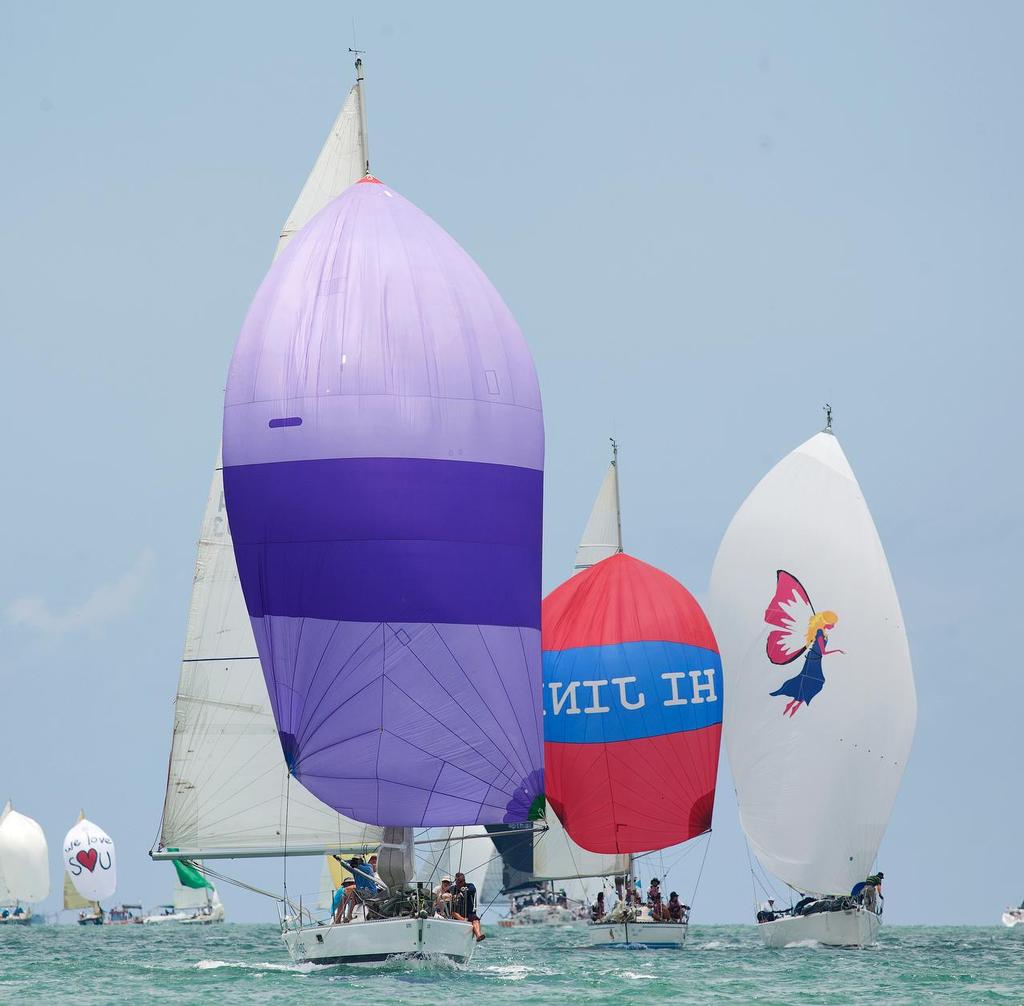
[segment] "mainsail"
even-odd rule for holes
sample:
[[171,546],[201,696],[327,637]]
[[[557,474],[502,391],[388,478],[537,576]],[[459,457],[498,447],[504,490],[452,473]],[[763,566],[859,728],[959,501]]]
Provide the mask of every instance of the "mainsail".
[[[287,848],[292,853],[326,849],[359,851],[380,843],[381,830],[352,822],[325,806],[294,779],[290,784],[237,572],[225,508],[221,459],[219,453],[202,522],[177,698],[166,794],[158,847],[162,854],[212,858],[227,855],[280,855]],[[280,236],[275,258],[295,233],[332,199],[364,175],[366,168],[365,128],[361,114],[361,62],[357,62],[357,83],[352,87]]]
[[766,869],[798,891],[813,894],[847,893],[871,871],[904,770],[916,722],[916,700],[903,617],[882,545],[857,481],[835,436],[826,431],[811,438],[776,465],[757,485],[735,515],[719,548],[711,578],[711,606],[730,692],[724,731],[742,824],[753,851]]
[[574,571],[579,572],[606,558],[623,551],[621,529],[621,513],[619,493],[617,446],[613,440],[613,458],[603,480],[576,552]]
[[40,902],[48,896],[50,887],[47,843],[41,827],[36,821],[13,810],[9,801],[0,815],[0,906],[19,904],[28,905]]
[[540,685],[540,582],[543,428],[536,372],[521,333],[498,294],[465,252],[433,221],[389,187],[370,177],[345,191],[298,234],[259,288],[236,346],[225,395],[224,450],[226,500],[240,576],[285,756],[295,777],[324,802],[356,820],[402,827],[526,821],[543,791]]
[[545,753],[548,801],[575,842],[590,852],[628,854],[667,848],[708,831],[711,825],[720,742],[722,711],[721,664],[714,635],[702,611],[688,591],[672,577],[624,553],[606,559],[565,582],[544,600]]

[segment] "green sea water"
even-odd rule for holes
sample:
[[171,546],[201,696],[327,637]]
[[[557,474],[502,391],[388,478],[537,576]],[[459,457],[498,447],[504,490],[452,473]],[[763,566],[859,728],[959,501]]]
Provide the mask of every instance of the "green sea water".
[[1003,928],[883,927],[879,945],[868,950],[838,950],[812,946],[770,951],[762,945],[754,926],[693,927],[683,951],[586,949],[580,932],[572,927],[507,931],[492,926],[469,966],[401,960],[371,967],[291,965],[274,925],[224,925],[211,927],[107,927],[41,926],[0,930],[0,1003],[146,1004],[150,1003],[207,1004],[331,1003],[435,1006],[452,1001],[477,1004],[660,1004],[913,1004],[1024,1003],[1024,933]]

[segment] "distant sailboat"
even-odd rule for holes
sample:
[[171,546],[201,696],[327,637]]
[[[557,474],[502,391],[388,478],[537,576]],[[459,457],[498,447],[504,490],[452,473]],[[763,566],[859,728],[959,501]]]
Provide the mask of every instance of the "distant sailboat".
[[[627,855],[608,855],[589,852],[575,843],[565,830],[553,808],[547,803],[542,816],[547,829],[533,834],[532,879],[539,882],[539,892],[529,891],[512,896],[512,910],[504,925],[533,927],[537,925],[560,926],[589,919],[590,897],[586,881],[625,875],[630,871],[630,861]],[[605,559],[622,552],[621,519],[618,473],[618,447],[612,440],[612,459],[601,484],[576,552],[573,572],[578,573]],[[565,904],[560,904],[555,891],[556,882],[566,894]]]
[[1018,907],[1007,907],[1002,915],[1002,922],[1006,927],[1011,928],[1024,923],[1024,901]]
[[591,944],[610,946],[680,947],[685,940],[689,911],[681,904],[674,919],[664,910],[635,903],[633,856],[679,844],[710,831],[722,720],[721,664],[714,636],[703,612],[685,588],[670,576],[623,553],[616,451],[577,553],[576,574],[545,598],[543,609],[545,748],[549,832],[536,838],[535,856],[542,871],[567,877],[615,876],[621,903],[586,927]]
[[916,717],[916,699],[903,617],[884,552],[860,488],[831,427],[830,413],[827,428],[790,453],[761,480],[735,515],[719,548],[711,578],[711,610],[722,651],[729,698],[724,731],[743,828],[754,854],[766,870],[803,895],[794,912],[762,911],[758,928],[767,945],[778,947],[806,940],[842,947],[874,943],[881,920],[881,899],[875,883],[865,886],[892,810],[911,745]]
[[[113,897],[117,885],[116,852],[114,843],[104,830],[85,818],[83,811],[75,824],[66,835],[63,846],[63,857],[66,874],[64,905],[66,909],[80,907],[87,909],[80,914],[78,921],[81,925],[104,924],[104,912],[100,904],[102,900]],[[72,895],[69,899],[69,885]]]
[[0,814],[0,925],[27,924],[34,920],[32,906],[48,897],[50,887],[47,843],[42,829],[36,821],[14,810],[9,800]]
[[195,865],[179,860],[172,860],[176,873],[172,905],[163,906],[164,912],[143,917],[144,924],[161,924],[175,922],[186,924],[208,924],[225,922],[226,915],[215,886]]

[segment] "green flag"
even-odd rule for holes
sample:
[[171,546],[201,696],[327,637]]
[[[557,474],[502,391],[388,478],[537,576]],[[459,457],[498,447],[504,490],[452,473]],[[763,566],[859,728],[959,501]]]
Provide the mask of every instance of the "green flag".
[[174,866],[177,872],[179,881],[182,886],[195,889],[210,888],[214,886],[193,866],[189,863],[178,860],[172,860]]

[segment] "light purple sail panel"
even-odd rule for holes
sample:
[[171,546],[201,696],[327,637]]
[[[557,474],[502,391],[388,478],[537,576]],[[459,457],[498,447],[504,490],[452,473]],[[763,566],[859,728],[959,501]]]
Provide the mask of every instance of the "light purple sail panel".
[[389,827],[524,821],[543,790],[540,629],[543,426],[538,383],[529,351],[510,313],[486,277],[449,235],[395,191],[371,179],[351,187],[305,226],[274,264],[254,299],[232,359],[225,400],[223,457],[226,501],[238,568],[286,759],[298,779],[329,806],[354,819]]

